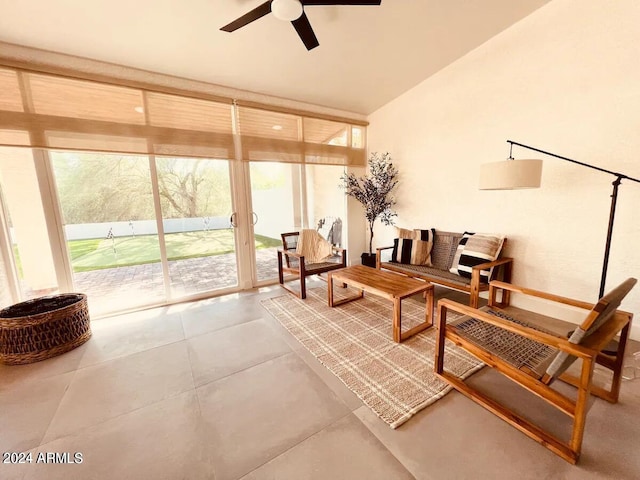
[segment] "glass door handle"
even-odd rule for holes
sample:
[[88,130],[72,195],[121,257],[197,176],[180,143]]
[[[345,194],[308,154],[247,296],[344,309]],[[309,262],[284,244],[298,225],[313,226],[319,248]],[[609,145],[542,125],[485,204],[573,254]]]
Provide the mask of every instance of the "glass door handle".
[[233,212],[230,217],[229,220],[231,226],[235,228],[237,228],[237,223],[235,223],[235,218],[237,214],[236,212]]
[[257,224],[258,220],[258,215],[254,212],[252,212],[253,218],[254,218],[253,225],[255,226]]

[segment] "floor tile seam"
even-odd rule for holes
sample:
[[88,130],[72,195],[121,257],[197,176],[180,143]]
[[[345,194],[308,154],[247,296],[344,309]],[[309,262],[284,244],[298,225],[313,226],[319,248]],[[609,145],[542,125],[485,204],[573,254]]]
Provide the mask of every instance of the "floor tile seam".
[[[191,357],[189,347],[186,336],[186,332],[185,332],[182,314],[180,314],[180,321],[181,327],[183,334],[183,341],[185,341],[187,349],[187,359],[189,363],[191,379],[191,383],[195,391],[196,386],[195,379]],[[198,401],[198,410],[201,415],[201,409]],[[196,397],[197,399],[197,394]]]
[[75,372],[102,365],[136,355],[151,351],[156,349],[165,347],[179,343],[187,341],[186,337],[181,339],[158,345],[143,350],[132,352],[126,354],[120,355],[83,366],[76,369]]
[[[350,387],[316,356],[297,338],[283,325],[279,321],[276,317],[271,316],[271,318],[281,326],[284,330],[300,347],[299,349],[294,348],[290,345],[292,352],[296,354],[301,361],[305,363],[311,370],[322,382],[329,389],[338,397],[339,401],[345,405],[351,412],[353,412],[362,406],[367,406],[364,402]],[[354,408],[350,407],[346,400],[342,398],[328,382],[318,373],[313,369],[304,356],[304,353],[310,354],[314,361],[342,383],[362,404]],[[276,331],[278,334],[284,337],[284,333]],[[275,327],[271,327],[275,332]]]
[[[44,431],[42,435],[37,442],[37,445],[32,448],[36,448],[42,445],[43,441],[50,429],[52,424],[58,413],[64,399],[67,395],[71,385],[79,370],[78,368],[70,372],[66,372],[59,375],[65,375],[69,373],[73,373],[72,374],[68,382],[53,414],[50,418]],[[86,352],[83,352],[83,357]],[[48,378],[54,378],[54,376]],[[81,358],[80,361],[83,359]]]
[[196,385],[195,388],[196,390],[211,384],[228,378],[234,375],[244,372],[248,370],[264,364],[265,363],[278,359],[287,355],[296,353],[292,350],[289,351],[282,353],[273,357],[271,357],[255,364],[246,367],[236,371],[215,379],[204,383],[200,385]]
[[[204,418],[202,404],[201,400],[201,396],[198,390],[199,387],[194,388],[194,393],[198,412],[197,412],[199,420],[199,428],[202,428],[202,425],[204,425]],[[216,480],[217,476],[215,470],[216,466],[212,458],[210,468],[210,473],[213,475],[212,480]]]
[[[359,415],[356,415],[354,410],[353,414],[364,426],[380,443],[399,463],[408,473],[416,479],[418,478],[414,473],[411,468],[402,461],[385,442],[382,437],[378,435],[375,431],[370,428],[367,423],[361,419]],[[370,411],[369,407],[365,405],[363,407],[368,409],[364,411]],[[437,480],[430,477],[424,480]],[[376,421],[383,421],[378,418],[376,418]]]
[[[255,321],[263,319],[262,317],[258,317],[250,320],[243,321],[239,323],[227,325],[219,329],[212,330],[194,335],[187,338],[185,331],[185,340],[188,340],[200,337],[204,335],[220,332],[230,328],[246,324]],[[184,323],[183,325],[183,332],[184,330]]]
[[361,403],[361,404],[354,408],[349,405],[346,400],[341,397],[329,383],[324,380],[324,378],[311,367],[300,352],[306,352],[313,355],[310,351],[306,350],[293,350],[293,353],[297,354],[299,358],[303,361],[322,382],[328,388],[338,397],[339,401],[345,405],[352,413],[356,410],[363,406],[367,406],[364,402],[364,400],[357,395],[341,378],[336,375],[323,363],[315,356],[312,357],[314,361],[315,361],[329,373],[334,377],[341,382],[341,384],[349,390]]
[[301,439],[296,443],[287,448],[278,454],[268,459],[253,469],[243,474],[237,479],[240,480],[248,475],[253,472],[263,467],[263,466],[280,457],[309,439],[327,429],[336,423],[339,422],[350,415],[354,415],[352,411],[350,411],[345,414],[332,421],[330,421],[320,427],[315,431],[311,433],[305,437]]
[[[42,443],[42,438],[38,445],[29,449],[31,450],[36,448],[45,446],[56,441],[63,439],[80,435],[92,429],[119,418],[158,404],[175,398],[181,395],[184,395],[189,392],[194,392],[197,398],[196,388],[191,388],[175,393],[163,398],[151,402],[128,411],[126,411],[93,424],[84,426],[80,429],[70,433],[50,439],[47,443]],[[45,435],[50,427],[50,424]]]

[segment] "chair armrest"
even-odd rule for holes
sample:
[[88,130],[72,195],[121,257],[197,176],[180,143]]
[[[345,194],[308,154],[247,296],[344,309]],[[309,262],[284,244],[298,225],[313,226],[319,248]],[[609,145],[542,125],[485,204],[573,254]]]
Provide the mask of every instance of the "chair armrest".
[[305,257],[304,256],[293,251],[287,250],[280,248],[278,248],[278,251],[282,253],[284,255],[288,257],[292,257],[300,259]]
[[334,252],[340,254],[341,260],[342,265],[346,267],[347,265],[347,251],[345,248],[337,247],[333,247]]
[[376,269],[380,270],[382,261],[381,258],[382,254],[381,252],[385,250],[392,249],[395,247],[391,246],[386,246],[384,247],[377,247],[376,250]]
[[599,353],[595,350],[569,342],[567,338],[536,330],[487,313],[483,311],[454,301],[449,299],[442,299],[437,302],[439,318],[442,318],[442,309],[451,310],[469,316],[530,339],[553,347],[583,359],[592,358]]
[[471,267],[473,271],[473,269],[484,270],[497,266],[506,264],[511,263],[513,262],[513,258],[509,257],[504,257],[493,261],[484,263],[476,265]]
[[500,281],[495,280],[490,282],[490,289],[501,289],[519,293],[544,299],[588,310],[591,310],[594,306],[594,304],[566,297],[556,295],[545,292],[527,288]]

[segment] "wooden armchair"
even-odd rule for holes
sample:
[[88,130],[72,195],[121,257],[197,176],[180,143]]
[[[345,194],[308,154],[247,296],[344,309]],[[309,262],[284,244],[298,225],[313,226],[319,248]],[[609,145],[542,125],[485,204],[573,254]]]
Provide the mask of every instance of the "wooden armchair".
[[[296,253],[300,232],[290,232],[281,234],[283,245],[277,252],[278,260],[278,276],[280,285],[285,289],[302,299],[306,299],[306,277],[312,275],[319,275],[326,272],[346,267],[347,263],[347,253],[346,249],[336,247],[332,247],[333,255],[326,260],[318,263],[307,263],[303,255]],[[300,280],[300,291],[296,290],[286,284],[284,274],[294,274],[294,280]],[[321,278],[326,281],[322,276]]]
[[[599,300],[596,305],[496,281],[490,283],[488,307],[477,309],[445,299],[438,301],[439,328],[435,364],[435,372],[456,389],[572,464],[576,463],[580,455],[587,410],[587,401],[591,393],[614,404],[618,400],[625,347],[632,320],[632,314],[617,310],[622,300],[636,283],[636,279],[630,278]],[[488,365],[572,418],[573,424],[569,441],[564,441],[472,387],[461,379],[444,370],[445,363],[444,352],[445,340],[449,340],[475,356]],[[541,326],[541,319],[549,325],[551,318],[513,307],[502,309],[496,307],[497,290],[524,294],[588,310],[588,314],[582,324],[567,338]],[[613,371],[610,389],[606,389],[592,385],[593,367],[597,363]],[[575,400],[550,387],[557,378],[577,388],[577,396]],[[616,355],[610,355],[602,352],[619,331],[620,335]],[[578,378],[564,372],[578,358],[582,360]],[[447,311],[461,313],[462,317],[447,324]]]

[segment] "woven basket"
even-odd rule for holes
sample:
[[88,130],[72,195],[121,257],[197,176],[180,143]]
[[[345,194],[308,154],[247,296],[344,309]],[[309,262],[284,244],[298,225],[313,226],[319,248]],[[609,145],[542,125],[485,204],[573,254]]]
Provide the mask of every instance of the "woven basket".
[[87,305],[87,298],[85,294],[71,293],[37,298],[10,306],[0,310],[0,362],[9,365],[27,364],[40,361],[69,351],[85,343],[91,337],[90,321]]

